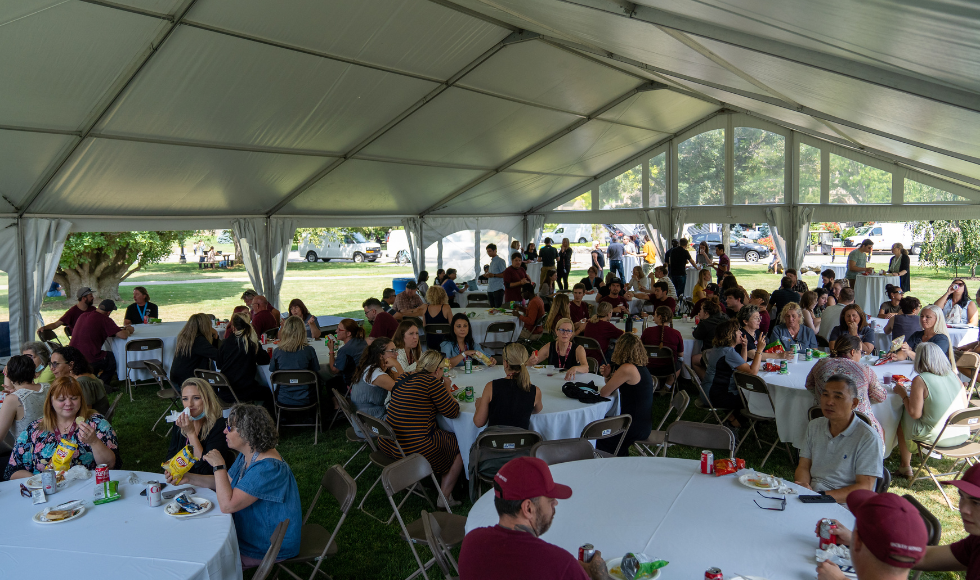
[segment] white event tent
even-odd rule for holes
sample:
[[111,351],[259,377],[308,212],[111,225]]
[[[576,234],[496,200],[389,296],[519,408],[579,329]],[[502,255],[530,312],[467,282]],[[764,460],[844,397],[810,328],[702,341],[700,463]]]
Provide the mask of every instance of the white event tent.
[[[405,225],[417,269],[440,262],[443,241],[456,236],[472,244],[473,270],[486,240],[531,239],[545,221],[580,223],[645,223],[660,246],[687,222],[769,222],[784,264],[799,263],[810,222],[833,221],[980,218],[980,6],[955,0],[920,3],[874,3],[845,0],[640,0],[186,0],[0,0],[0,263],[10,280],[11,344],[29,338],[68,232],[230,227],[241,238],[254,286],[276,302],[292,231],[307,226]],[[739,160],[740,139],[765,134],[782,149],[781,162],[767,167],[765,193],[754,194]],[[713,180],[695,183],[678,156],[715,163]],[[878,180],[879,194],[864,195],[860,180],[839,181],[840,168]],[[701,135],[714,135],[717,151],[700,152]],[[627,173],[633,175],[630,196],[621,191]]]

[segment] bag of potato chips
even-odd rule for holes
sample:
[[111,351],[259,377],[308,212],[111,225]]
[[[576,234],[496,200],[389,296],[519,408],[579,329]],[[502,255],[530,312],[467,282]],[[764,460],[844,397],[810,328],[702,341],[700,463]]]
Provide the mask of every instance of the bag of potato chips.
[[170,473],[174,485],[179,484],[183,477],[193,466],[199,460],[193,456],[193,451],[191,446],[187,445],[176,455],[168,461],[161,464],[165,472]]
[[485,354],[479,351],[474,351],[474,357],[478,360],[483,364],[487,366],[491,365],[491,359]]
[[77,444],[63,437],[59,443],[51,459],[52,467],[58,472],[67,471],[71,466],[71,461],[78,449]]

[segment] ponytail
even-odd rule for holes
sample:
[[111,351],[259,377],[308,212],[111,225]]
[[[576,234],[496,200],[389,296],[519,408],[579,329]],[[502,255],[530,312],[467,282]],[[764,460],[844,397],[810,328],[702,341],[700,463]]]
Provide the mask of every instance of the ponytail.
[[590,323],[596,323],[602,318],[610,315],[613,309],[612,305],[607,302],[602,302],[597,305],[596,314],[592,316],[589,320]]
[[504,347],[503,352],[503,357],[509,368],[517,373],[512,377],[525,392],[530,392],[532,386],[530,380],[529,373],[526,366],[526,362],[528,359],[528,353],[523,345],[516,343],[511,343]]

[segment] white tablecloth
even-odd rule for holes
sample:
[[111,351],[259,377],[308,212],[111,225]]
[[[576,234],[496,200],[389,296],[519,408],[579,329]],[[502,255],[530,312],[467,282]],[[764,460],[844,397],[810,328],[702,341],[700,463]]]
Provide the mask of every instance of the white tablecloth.
[[[195,494],[216,503],[207,514],[182,521],[165,514],[163,506],[152,508],[139,494],[146,486],[120,483],[121,500],[103,505],[92,504],[95,477],[85,481],[76,481],[56,494],[49,496],[46,504],[33,505],[31,500],[20,495],[19,486],[24,479],[0,483],[0,510],[4,515],[4,533],[0,535],[0,559],[3,563],[2,576],[8,578],[29,578],[37,576],[39,570],[63,567],[61,575],[110,579],[156,578],[210,580],[242,578],[242,572],[235,526],[231,515],[221,513],[213,491],[197,486]],[[85,499],[85,513],[75,520],[59,524],[40,525],[30,520],[38,511],[76,499]],[[164,479],[163,474],[136,472],[142,481]],[[130,471],[110,471],[112,480],[123,480],[129,476]]]
[[881,303],[888,299],[885,290],[886,284],[899,285],[900,281],[898,276],[881,276],[877,275],[865,276],[860,274],[856,277],[855,292],[855,303],[861,306],[866,315],[874,316],[877,312]]
[[534,284],[536,289],[540,287],[540,277],[542,268],[542,264],[539,260],[534,262],[530,262],[526,264],[526,271],[529,277]]
[[828,264],[823,264],[820,266],[821,272],[825,270],[829,269],[835,272],[835,279],[839,280],[845,278],[847,269],[846,260],[844,264],[836,264],[832,263]]
[[[585,404],[565,396],[560,389],[565,382],[563,372],[549,377],[545,371],[531,368],[530,375],[532,383],[541,389],[543,409],[540,414],[531,415],[530,428],[549,440],[579,437],[586,424],[604,417],[617,415],[619,411],[618,395],[613,397],[611,401],[594,404]],[[475,403],[462,402],[460,416],[453,420],[437,415],[437,423],[440,428],[455,433],[464,463],[464,474],[468,469],[469,450],[483,428],[477,428],[473,422]],[[461,366],[455,369],[456,376],[452,380],[459,387],[473,386],[475,398],[481,396],[486,383],[504,377],[503,368],[495,366],[467,375]],[[605,385],[600,375],[583,374],[574,379],[579,382],[594,381],[597,386]]]
[[[759,376],[764,379],[769,387],[775,409],[777,428],[781,441],[790,443],[799,449],[804,445],[809,408],[817,404],[814,395],[805,389],[806,377],[816,363],[816,359],[809,362],[797,362],[788,364],[789,374],[783,375],[776,373],[761,372]],[[903,407],[901,398],[891,392],[891,385],[884,385],[888,394],[884,402],[871,405],[872,411],[883,429],[885,436],[885,455],[889,454],[896,444],[896,430],[901,418]],[[881,380],[886,375],[901,374],[911,379],[916,375],[909,360],[871,367]],[[750,398],[750,407],[755,405]]]
[[[567,500],[560,500],[552,526],[541,538],[576,555],[578,547],[591,542],[607,561],[633,551],[669,560],[662,577],[672,579],[703,578],[706,569],[718,566],[729,579],[741,574],[771,579],[811,579],[815,577],[816,522],[822,518],[835,518],[850,529],[855,519],[845,508],[836,504],[803,504],[796,496],[788,495],[786,508],[783,512],[760,509],[752,500],[768,506],[777,503],[762,498],[753,490],[741,485],[734,475],[718,477],[700,474],[698,461],[672,458],[614,458],[571,462],[550,466],[554,481],[571,486],[574,494]],[[466,531],[498,523],[491,492],[487,492],[475,504],[467,516]]]
[[[974,342],[978,340],[978,327],[947,327],[947,332],[954,347],[960,346]],[[873,317],[872,320],[876,325],[876,348],[881,349],[890,349],[892,339],[890,334],[885,334],[884,329],[889,321],[881,318]]]
[[685,298],[692,299],[694,288],[697,284],[698,280],[699,270],[691,267],[686,267],[686,278],[685,287],[683,291]]
[[[162,354],[159,350],[142,352],[129,352],[130,360],[160,359],[163,363],[165,369],[169,375],[170,366],[175,354],[175,345],[177,336],[187,322],[163,322],[165,323],[147,325],[143,324],[135,325],[136,332],[126,340],[113,337],[107,339],[105,350],[112,350],[117,363],[117,374],[121,381],[126,377],[126,357],[125,344],[130,341],[148,338],[162,338],[164,348]],[[135,380],[148,380],[153,377],[148,371],[140,370],[133,370],[130,376]]]

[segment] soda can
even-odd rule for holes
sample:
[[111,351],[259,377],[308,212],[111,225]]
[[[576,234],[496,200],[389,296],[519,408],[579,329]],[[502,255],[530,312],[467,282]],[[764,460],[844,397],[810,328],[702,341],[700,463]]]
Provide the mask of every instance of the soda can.
[[268,347],[267,350],[267,352],[271,359],[273,352],[273,347]]
[[838,537],[832,532],[836,530],[837,526],[832,520],[824,518],[818,521],[816,532],[818,536],[818,548],[825,551],[829,546],[837,544]]
[[101,484],[110,480],[109,470],[107,464],[98,464],[95,470],[95,474],[96,484]]
[[162,494],[162,489],[158,481],[149,481],[147,484],[147,492],[146,494],[148,501],[150,507],[158,507],[163,503]]
[[147,315],[146,314],[143,318],[143,323],[145,324],[149,324],[149,316]]
[[467,374],[472,374],[473,363],[471,357],[467,356],[466,355],[464,366],[464,373]]
[[43,490],[48,495],[57,493],[57,474],[56,470],[52,468],[49,468],[42,471],[41,477]]
[[591,561],[595,553],[594,545],[587,543],[579,547],[578,556],[578,560],[582,562],[587,563]]
[[723,575],[720,569],[721,568],[713,567],[708,569],[705,573],[704,580],[723,580]]
[[465,398],[467,402],[473,402],[474,400],[474,390],[472,386],[469,386],[465,387]]
[[780,368],[779,373],[782,374],[788,374],[789,370],[788,367],[788,361],[784,360],[780,361]]
[[805,361],[812,361],[812,349],[808,347],[805,351]]
[[710,450],[703,450],[701,456],[701,474],[709,474],[713,473],[714,469],[714,465],[713,452]]

